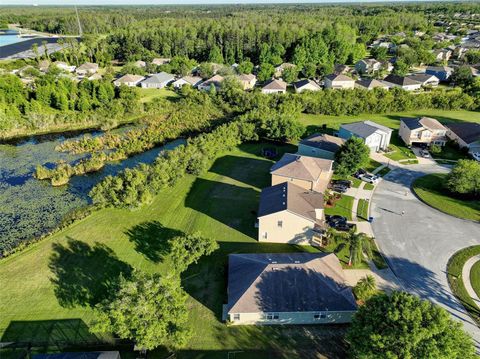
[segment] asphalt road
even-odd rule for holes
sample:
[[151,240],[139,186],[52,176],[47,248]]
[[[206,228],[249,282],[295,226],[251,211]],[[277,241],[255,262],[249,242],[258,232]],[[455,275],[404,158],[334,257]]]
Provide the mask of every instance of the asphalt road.
[[446,268],[448,259],[458,250],[471,245],[480,244],[480,224],[456,218],[433,209],[416,198],[410,188],[414,179],[428,173],[439,172],[448,172],[447,168],[434,164],[432,165],[413,165],[392,170],[377,187],[373,196],[371,212],[374,219],[372,224],[375,235],[376,241],[389,262],[391,268],[398,278],[406,291],[441,305],[455,318],[463,322],[465,330],[472,335],[478,350],[480,350],[480,330],[466,313],[463,307],[452,294],[447,281]]

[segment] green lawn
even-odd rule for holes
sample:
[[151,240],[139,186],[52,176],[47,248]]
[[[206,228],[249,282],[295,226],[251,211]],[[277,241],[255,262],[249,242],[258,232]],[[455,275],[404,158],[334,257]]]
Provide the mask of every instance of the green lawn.
[[368,201],[365,199],[359,199],[356,211],[357,215],[357,218],[361,221],[369,220],[368,219],[369,215],[368,214],[369,201]]
[[368,190],[372,190],[374,189],[374,185],[370,183],[365,183],[363,187],[363,189]]
[[382,164],[370,158],[368,164],[363,168],[368,172],[372,172],[377,168],[381,166]]
[[155,98],[178,98],[179,96],[176,92],[166,88],[161,89],[149,88],[138,88],[138,90],[140,94],[140,101],[143,103],[152,101]]
[[469,295],[464,285],[462,275],[462,270],[466,261],[473,256],[480,254],[480,245],[465,248],[455,253],[449,260],[447,267],[447,275],[450,286],[453,292],[479,326],[480,324],[480,309]]
[[442,185],[445,178],[446,174],[431,174],[418,178],[413,185],[413,189],[420,199],[429,205],[441,211],[454,216],[471,220],[480,221],[480,201],[470,200],[465,200],[449,196]]
[[477,261],[472,267],[470,272],[470,276],[471,284],[476,294],[480,297],[480,261]]
[[[0,336],[3,341],[92,341],[97,339],[87,331],[93,317],[91,306],[111,293],[113,280],[122,272],[129,272],[133,267],[149,272],[164,272],[170,269],[165,247],[167,239],[180,233],[198,231],[217,240],[221,248],[212,255],[204,258],[184,272],[182,283],[190,297],[188,301],[193,337],[178,358],[226,357],[225,350],[255,350],[249,357],[265,357],[274,353],[276,357],[301,357],[305,353],[311,355],[315,352],[326,357],[345,357],[344,327],[332,326],[258,327],[252,326],[228,327],[221,322],[222,304],[226,302],[226,266],[228,253],[317,251],[314,247],[276,244],[260,244],[256,241],[257,231],[254,227],[260,189],[270,184],[269,169],[273,162],[260,157],[262,144],[243,145],[218,159],[208,173],[199,177],[187,176],[174,187],[160,192],[150,205],[135,210],[119,209],[107,209],[99,211],[65,230],[35,244],[24,251],[0,261]],[[279,154],[293,150],[290,146],[277,147]]]
[[354,197],[342,194],[340,200],[336,201],[334,206],[325,208],[325,214],[330,215],[340,215],[345,217],[349,220],[353,219],[352,218],[352,209],[353,205]]

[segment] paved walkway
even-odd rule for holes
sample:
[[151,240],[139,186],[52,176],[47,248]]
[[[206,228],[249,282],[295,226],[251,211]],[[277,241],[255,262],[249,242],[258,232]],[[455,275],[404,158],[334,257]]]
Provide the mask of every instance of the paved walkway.
[[447,262],[452,255],[460,249],[472,245],[479,244],[480,224],[470,221],[459,219],[445,214],[434,209],[420,201],[409,188],[415,179],[429,173],[448,172],[450,168],[436,164],[428,165],[418,165],[399,166],[384,177],[375,190],[371,206],[371,214],[374,218],[372,225],[377,245],[405,290],[420,297],[427,299],[443,307],[455,318],[463,323],[465,330],[471,334],[477,347],[480,351],[480,330],[466,312],[464,308],[456,299],[450,289],[447,278],[446,271]]
[[471,269],[476,262],[480,261],[480,254],[469,259],[465,264],[462,270],[462,276],[463,282],[468,294],[472,298],[476,305],[480,308],[480,299],[476,292],[474,290],[471,283],[470,277]]

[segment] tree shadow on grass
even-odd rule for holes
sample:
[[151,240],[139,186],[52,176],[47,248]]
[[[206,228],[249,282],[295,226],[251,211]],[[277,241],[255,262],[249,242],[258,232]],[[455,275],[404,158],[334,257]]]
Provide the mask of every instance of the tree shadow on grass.
[[211,181],[203,178],[197,178],[193,184],[185,200],[185,206],[191,208],[208,216],[252,238],[256,237],[256,230],[254,227],[258,206],[259,196],[259,192],[249,187],[243,187],[222,182]]
[[44,345],[46,346],[60,342],[63,343],[94,343],[99,342],[99,338],[90,332],[88,326],[80,319],[64,319],[60,320],[19,321],[11,321],[1,337],[1,342],[30,343],[37,345]]
[[259,188],[265,187],[270,185],[270,176],[269,172],[273,162],[266,159],[257,159],[253,158],[227,155],[216,160],[215,162],[209,171],[227,177],[234,179],[247,185],[250,185]]
[[168,241],[173,237],[184,235],[182,231],[164,227],[159,221],[152,221],[150,222],[146,222],[136,225],[125,232],[129,238],[130,241],[134,243],[136,251],[142,254],[151,261],[157,263],[161,261],[164,256],[168,255],[170,249]]
[[60,305],[63,307],[71,308],[75,306],[88,306],[93,307],[98,303],[110,297],[115,293],[120,275],[129,276],[132,270],[131,266],[118,259],[113,251],[105,245],[97,242],[92,246],[86,243],[67,237],[68,240],[66,245],[58,243],[53,243],[53,252],[50,258],[49,268],[53,274],[51,281],[54,286],[54,291]]

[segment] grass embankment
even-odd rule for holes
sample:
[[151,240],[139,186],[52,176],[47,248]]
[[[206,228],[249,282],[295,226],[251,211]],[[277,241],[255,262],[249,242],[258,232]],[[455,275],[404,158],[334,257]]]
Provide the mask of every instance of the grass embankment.
[[354,197],[342,194],[340,200],[336,201],[333,207],[326,207],[325,210],[325,214],[330,215],[340,215],[345,217],[349,220],[352,220],[352,210],[354,199]]
[[[447,267],[448,280],[452,291],[478,325],[480,325],[480,308],[476,306],[476,305],[472,298],[469,296],[463,283],[462,270],[467,260],[476,255],[480,254],[480,245],[465,248],[455,253],[449,260]],[[478,287],[478,281],[477,284],[477,289]]]
[[470,278],[471,284],[474,290],[478,297],[480,297],[480,261],[477,261],[472,267],[470,273]]
[[418,178],[413,184],[413,188],[418,197],[427,204],[443,212],[451,215],[457,217],[476,221],[480,221],[480,201],[459,199],[451,196],[443,186],[447,174],[431,174]]
[[[164,260],[166,240],[179,233],[198,231],[217,240],[220,247],[213,255],[203,258],[184,273],[182,283],[189,296],[188,304],[193,337],[177,357],[227,357],[226,350],[244,350],[246,357],[265,357],[275,352],[275,357],[294,357],[311,356],[315,353],[328,357],[345,357],[344,328],[328,326],[252,326],[228,327],[221,322],[222,306],[226,301],[227,257],[229,253],[266,252],[318,251],[310,246],[257,243],[257,231],[254,226],[260,189],[270,185],[269,169],[273,162],[260,157],[262,144],[244,145],[218,158],[207,174],[198,177],[188,176],[180,180],[177,185],[161,192],[150,205],[135,210],[121,209],[104,209],[60,232],[0,262],[0,314],[0,341],[87,341],[95,338],[87,331],[93,317],[91,306],[112,290],[112,281],[121,272],[136,268],[149,272],[168,272],[168,262]],[[278,147],[279,155],[294,150],[289,146]],[[249,351],[256,351],[249,356]]]

